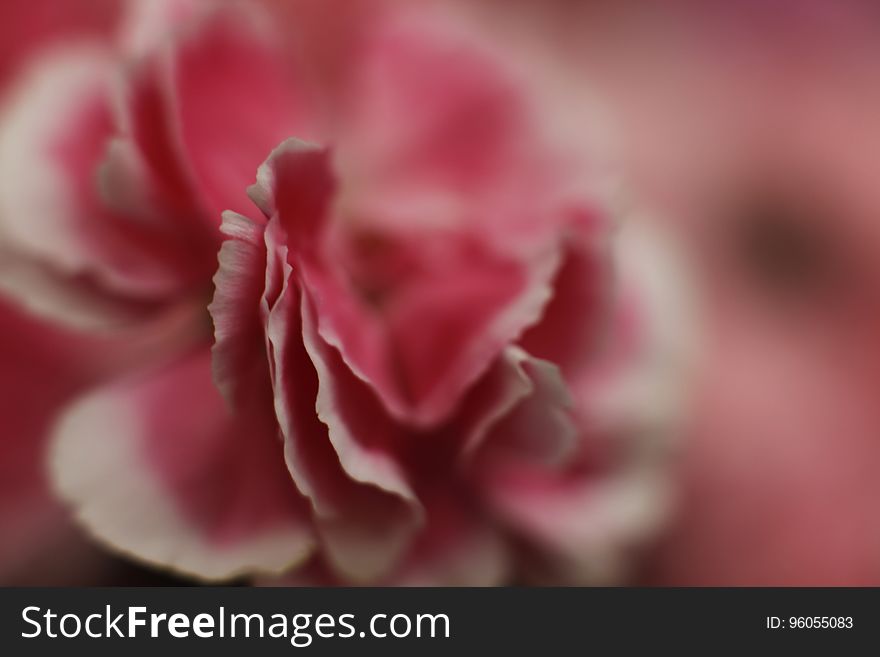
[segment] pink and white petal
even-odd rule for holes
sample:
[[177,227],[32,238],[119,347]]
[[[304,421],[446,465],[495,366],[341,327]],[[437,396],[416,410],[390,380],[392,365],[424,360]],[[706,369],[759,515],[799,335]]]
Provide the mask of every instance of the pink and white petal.
[[44,262],[22,254],[16,250],[11,251],[4,245],[0,250],[0,292],[23,308],[35,315],[74,329],[107,333],[135,324],[147,318],[157,308],[152,304],[142,304],[110,294],[87,281],[70,277],[64,273],[53,269]]
[[234,409],[247,401],[247,397],[255,393],[254,381],[269,376],[268,361],[265,351],[264,323],[260,310],[266,283],[267,256],[264,235],[264,227],[241,215],[226,211],[220,230],[227,236],[219,252],[219,266],[214,278],[215,292],[213,300],[208,309],[213,321],[215,341],[212,351],[212,364],[214,380],[218,388]]
[[105,220],[139,228],[135,236],[141,249],[162,258],[175,273],[180,288],[190,291],[203,285],[216,269],[216,254],[221,242],[221,233],[217,230],[219,217],[211,217],[185,155],[180,139],[171,87],[167,50],[163,50],[130,69],[118,91],[117,132],[109,142],[98,170],[99,203],[109,216]]
[[573,464],[559,471],[524,461],[485,460],[481,482],[491,508],[510,526],[532,542],[543,559],[535,559],[535,577],[577,583],[612,583],[628,576],[634,553],[656,534],[669,517],[673,501],[672,460],[675,437],[681,429],[693,344],[693,327],[679,324],[692,312],[679,267],[670,253],[662,249],[663,239],[639,223],[627,224],[620,238],[620,287],[606,344],[573,390],[582,444]]
[[696,358],[700,350],[700,325],[696,311],[695,295],[674,241],[661,227],[634,216],[622,228],[615,244],[615,261],[619,272],[608,331],[591,365],[572,386],[579,412],[593,433],[613,436],[637,449],[647,449],[662,457],[674,447],[686,416],[693,383]]
[[210,8],[210,2],[203,0],[128,0],[119,32],[120,47],[127,54],[134,58],[146,57],[158,50],[172,37]]
[[592,365],[592,359],[600,347],[600,342],[609,324],[607,317],[611,309],[613,282],[613,265],[610,245],[603,239],[577,231],[567,239],[563,251],[562,263],[554,278],[552,296],[540,320],[526,331],[518,343],[532,356],[557,364],[570,385],[574,385]]
[[95,287],[140,301],[159,301],[181,289],[180,271],[168,259],[161,240],[155,239],[149,227],[104,207],[98,195],[97,173],[114,128],[110,97],[114,65],[108,52],[91,48],[77,48],[51,53],[37,63],[27,76],[23,77],[0,122],[0,237],[8,249],[19,251],[24,259],[42,260],[59,274],[93,279]]
[[[527,356],[522,350],[515,348],[507,348],[503,353],[465,397],[457,410],[452,425],[459,446],[459,459],[465,463],[478,451],[496,423],[506,416],[520,403],[535,391],[534,383],[522,366],[523,361]],[[447,440],[456,440],[453,436],[446,436]]]
[[320,335],[339,349],[354,372],[375,387],[391,413],[403,421],[424,427],[440,424],[505,346],[538,319],[550,294],[549,284],[558,264],[557,233],[565,221],[561,195],[566,183],[555,176],[554,148],[541,142],[539,125],[524,99],[528,96],[494,54],[444,19],[436,24],[406,16],[383,22],[364,42],[335,159],[342,183],[324,259],[336,262],[340,272],[329,266],[313,278],[306,272],[306,287],[318,287]]
[[493,424],[485,437],[477,455],[478,467],[503,468],[511,463],[520,464],[552,470],[561,468],[572,461],[579,451],[580,431],[574,414],[573,401],[558,367],[547,361],[531,357],[520,349],[513,347],[508,349],[508,357],[514,364],[520,376],[528,380],[530,384],[530,391]]
[[[355,289],[327,285],[319,279],[307,280],[307,284],[325,287],[318,314],[321,336],[340,350],[351,369],[374,387],[391,413],[406,423],[422,427],[437,426],[450,417],[467,389],[485,373],[506,345],[517,338],[525,327],[536,322],[551,294],[549,284],[558,263],[555,251],[549,249],[533,261],[525,262],[499,254],[494,248],[466,234],[425,233],[367,236],[366,241],[355,245],[347,266],[354,270]],[[357,335],[354,327],[367,327]],[[362,319],[353,324],[352,316]]]
[[559,229],[570,221],[565,208],[593,209],[594,200],[583,184],[584,168],[582,152],[573,157],[569,146],[553,136],[555,116],[538,105],[539,92],[510,56],[453,12],[408,8],[400,4],[372,23],[361,40],[350,76],[349,101],[342,106],[337,149],[338,167],[342,180],[357,181],[355,189],[346,196],[345,211],[374,229],[401,229],[417,214],[421,225],[450,230],[467,228],[509,253],[530,254],[555,241]]
[[347,500],[344,508],[329,516],[320,517],[316,521],[328,565],[337,576],[351,583],[360,584],[378,584],[400,561],[412,543],[422,520],[415,518],[411,507],[401,503],[399,499],[380,492],[373,488],[361,486],[346,493]]
[[[467,500],[453,499],[447,494],[438,492],[428,503],[428,521],[399,565],[385,577],[373,584],[383,586],[495,586],[507,584],[511,581],[514,568],[514,556],[506,539],[496,527],[474,513]],[[347,584],[319,554],[308,563],[278,578],[261,579],[258,584],[265,586],[312,587],[343,586]]]
[[336,183],[327,151],[290,139],[277,148],[261,168],[250,195],[268,217],[276,214],[288,237],[292,260],[315,303],[320,338],[339,350],[347,366],[374,389],[388,411],[398,420],[423,427],[437,426],[450,416],[467,388],[485,372],[502,348],[539,317],[550,294],[550,283],[558,263],[557,249],[549,246],[527,261],[499,252],[468,231],[413,230],[388,233],[364,231],[345,217],[331,216]]
[[131,142],[131,149],[141,163],[155,198],[151,205],[162,208],[169,219],[178,217],[197,222],[194,227],[182,226],[193,231],[199,229],[216,237],[216,227],[220,217],[208,217],[204,201],[197,191],[197,184],[183,148],[175,108],[168,50],[163,49],[129,69],[121,90],[119,121],[121,131]]
[[276,219],[272,219],[267,224],[264,230],[264,241],[266,253],[266,266],[264,291],[261,301],[261,314],[264,324],[268,324],[269,314],[279,298],[284,287],[285,280],[290,271],[287,259],[288,255],[283,228]]
[[290,283],[273,309],[269,327],[270,339],[274,348],[276,381],[276,410],[286,437],[285,454],[293,477],[302,492],[312,500],[318,529],[329,566],[345,579],[361,582],[374,581],[390,571],[407,548],[421,521],[419,512],[410,501],[371,485],[357,482],[345,472],[330,440],[328,427],[319,420],[316,411],[318,388],[317,375],[302,342],[300,299],[295,287]]
[[320,420],[327,425],[329,438],[336,452],[343,470],[354,480],[371,485],[399,497],[418,507],[418,502],[403,470],[392,454],[402,436],[400,428],[385,412],[374,392],[351,372],[342,360],[338,351],[324,342],[317,332],[317,320],[311,300],[305,292],[302,296],[302,311],[303,343],[317,373],[318,381],[316,408]]
[[[536,392],[536,386],[528,370],[528,355],[512,346],[506,350],[468,392],[450,420],[435,428],[427,430],[402,429],[394,454],[397,461],[403,464],[421,499],[423,495],[423,489],[432,490],[442,481],[447,485],[451,476],[458,486],[460,476],[467,477],[475,462],[483,453],[486,440],[493,435],[495,427]],[[551,440],[548,444],[552,446],[559,444]],[[541,451],[548,452],[551,448]]]
[[513,571],[513,556],[506,537],[492,523],[475,512],[467,499],[457,499],[446,491],[435,491],[425,502],[427,519],[426,524],[402,564],[384,584],[394,586],[498,586],[509,582]]
[[115,137],[107,142],[104,156],[96,171],[98,202],[95,214],[102,218],[105,231],[114,228],[129,231],[124,237],[134,243],[137,249],[164,263],[174,275],[180,290],[189,290],[201,287],[215,270],[219,235],[215,225],[207,226],[204,221],[205,213],[193,191],[175,178],[174,165],[164,166],[158,172],[132,137]]
[[[386,375],[380,363],[385,350],[377,347],[383,340],[382,330],[376,319],[363,311],[347,291],[337,272],[329,269],[320,260],[320,251],[329,228],[331,208],[336,187],[328,150],[297,139],[287,139],[274,149],[267,160],[259,167],[256,183],[248,189],[249,196],[266,217],[273,217],[265,236],[276,244],[268,246],[270,255],[267,271],[267,294],[271,283],[273,298],[277,298],[281,280],[285,283],[291,269],[287,259],[296,262],[299,276],[304,279],[304,283],[321,301],[319,315],[332,312],[340,324],[346,326],[358,325],[362,329],[352,338],[358,341],[358,349],[369,357],[371,353],[376,366],[372,369]],[[278,276],[279,262],[283,262],[284,275]]]
[[320,243],[327,231],[330,220],[329,215],[336,189],[336,181],[331,168],[330,154],[328,149],[297,138],[288,138],[272,149],[267,159],[257,168],[256,183],[247,188],[247,194],[267,218],[276,215],[285,232],[287,246],[297,254],[310,254]]
[[534,548],[534,558],[526,566],[527,575],[543,584],[598,585],[620,584],[633,575],[634,559],[649,539],[655,536],[668,518],[673,500],[671,479],[649,462],[639,467],[628,467],[621,472],[599,477],[590,470],[565,475],[532,469],[498,471],[484,481],[488,504],[499,520]]
[[264,15],[255,11],[246,12],[243,4],[207,15],[195,30],[178,41],[171,55],[173,91],[183,147],[201,189],[205,194],[210,213],[217,221],[224,210],[247,212],[250,206],[245,191],[253,181],[256,170],[271,150],[288,137],[309,138],[308,105],[296,72],[287,66],[279,39]]
[[151,373],[108,385],[75,402],[57,426],[50,467],[58,494],[71,505],[78,520],[102,542],[139,560],[209,581],[259,573],[278,573],[305,559],[315,546],[307,505],[290,482],[271,410],[256,406],[232,416],[211,381],[210,352],[205,348],[159,367]]
[[288,250],[285,244],[284,232],[277,219],[273,217],[266,226],[263,234],[266,255],[265,283],[259,306],[259,313],[263,328],[263,341],[266,355],[268,359],[268,368],[270,379],[273,384],[273,394],[277,380],[276,365],[276,360],[272,338],[269,330],[271,313],[285,288],[285,284],[291,270],[287,261]]
[[326,244],[327,255],[321,263],[313,257],[298,260],[303,282],[315,300],[320,337],[339,350],[348,367],[375,390],[388,412],[399,421],[422,428],[435,428],[451,416],[466,390],[484,374],[504,346],[517,336],[522,327],[536,320],[550,293],[548,284],[556,265],[556,254],[548,253],[539,261],[528,265],[492,252],[491,248],[465,235],[420,234],[403,236],[355,235],[355,244],[342,245],[332,240]]
[[[407,548],[421,520],[419,511],[410,500],[371,484],[357,481],[345,471],[330,438],[328,426],[319,419],[316,410],[319,386],[318,376],[303,343],[302,299],[287,263],[283,290],[271,311],[267,330],[274,362],[275,411],[285,438],[285,456],[294,481],[302,493],[311,500],[315,515],[316,527],[329,563],[345,579],[361,582],[374,581],[390,571]],[[360,476],[371,474],[368,470]]]
[[31,66],[27,75],[20,80],[2,116],[0,147],[0,227],[4,241],[15,245],[27,253],[43,256],[63,271],[80,270],[87,259],[77,225],[76,183],[69,179],[84,173],[68,171],[57,154],[60,143],[94,122],[96,134],[90,135],[92,143],[82,143],[84,160],[100,149],[102,140],[110,132],[110,116],[106,100],[112,65],[109,53],[93,46],[47,55]]

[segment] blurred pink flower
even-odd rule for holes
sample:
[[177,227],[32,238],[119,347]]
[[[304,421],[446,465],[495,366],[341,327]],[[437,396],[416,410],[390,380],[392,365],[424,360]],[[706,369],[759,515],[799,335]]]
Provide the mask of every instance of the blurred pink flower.
[[[252,3],[139,2],[118,47],[86,47],[44,60],[21,85],[0,128],[0,214],[8,292],[46,315],[82,326],[123,329],[138,338],[130,373],[76,401],[59,426],[51,463],[56,488],[95,537],[141,560],[207,579],[282,573],[302,563],[338,582],[496,584],[518,577],[538,581],[610,581],[623,575],[630,555],[664,517],[666,439],[674,424],[680,370],[677,336],[662,320],[673,313],[664,262],[655,242],[630,229],[613,244],[607,208],[590,186],[592,171],[564,142],[516,69],[452,18],[380,3],[305,3],[298,39],[284,40]],[[222,235],[219,218],[225,235],[213,304],[215,347],[206,310]],[[155,362],[142,367],[148,346]]]

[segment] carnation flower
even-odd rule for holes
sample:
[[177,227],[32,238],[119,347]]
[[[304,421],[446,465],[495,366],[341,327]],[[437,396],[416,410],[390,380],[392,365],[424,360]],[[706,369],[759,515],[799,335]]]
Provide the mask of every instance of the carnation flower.
[[[668,498],[665,463],[682,385],[682,354],[673,274],[657,242],[631,225],[617,232],[618,216],[596,186],[591,158],[559,132],[548,100],[513,61],[450,14],[389,3],[323,3],[297,13],[307,28],[292,36],[250,4],[171,3],[143,3],[118,50],[86,49],[44,62],[25,83],[4,124],[10,137],[0,149],[2,224],[20,267],[13,293],[54,318],[133,332],[153,346],[154,358],[75,401],[57,428],[51,466],[57,491],[97,539],[135,558],[203,579],[287,575],[293,581],[401,584],[497,584],[514,581],[581,583],[617,581],[633,553],[662,521]],[[325,41],[328,6],[343,37]]]

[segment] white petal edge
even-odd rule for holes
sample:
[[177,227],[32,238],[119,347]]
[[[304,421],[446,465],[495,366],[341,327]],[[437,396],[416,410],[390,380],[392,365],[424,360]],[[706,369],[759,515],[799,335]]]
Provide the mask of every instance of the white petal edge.
[[155,478],[151,477],[137,449],[138,428],[132,421],[138,414],[125,397],[108,390],[100,390],[80,400],[67,410],[57,424],[50,449],[50,475],[56,493],[72,507],[77,521],[100,543],[135,560],[205,581],[226,580],[250,574],[277,575],[303,562],[313,550],[312,539],[300,530],[284,529],[264,533],[251,540],[227,546],[212,545],[181,515]]

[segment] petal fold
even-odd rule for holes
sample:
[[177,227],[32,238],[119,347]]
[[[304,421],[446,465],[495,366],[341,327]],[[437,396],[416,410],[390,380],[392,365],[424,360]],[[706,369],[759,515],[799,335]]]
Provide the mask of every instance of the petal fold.
[[314,544],[307,504],[298,494],[283,464],[282,448],[270,409],[251,407],[248,412],[231,415],[211,382],[209,351],[202,350],[147,374],[101,388],[75,403],[57,425],[50,464],[58,494],[72,506],[78,520],[103,542],[138,559],[210,581],[250,574],[282,572],[308,557]]

